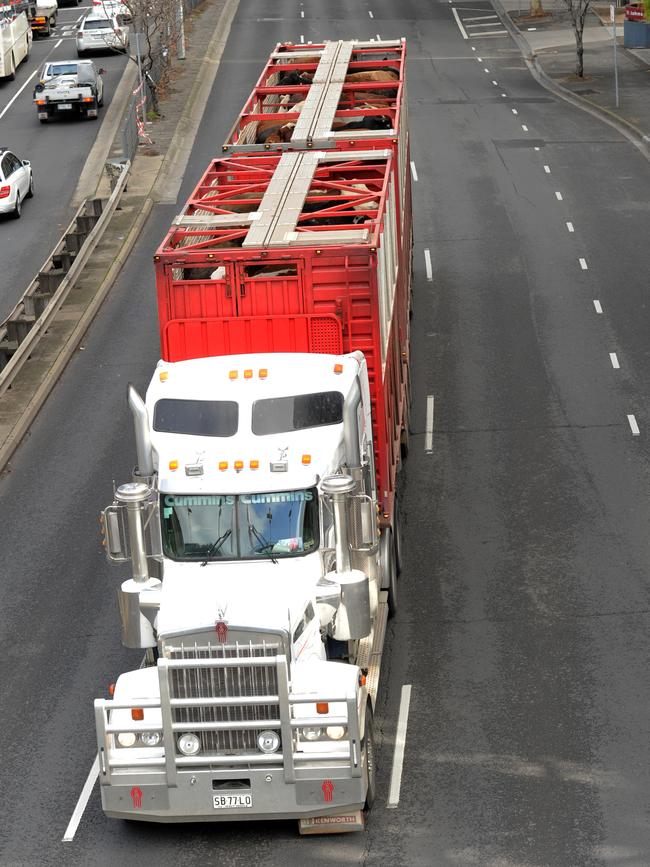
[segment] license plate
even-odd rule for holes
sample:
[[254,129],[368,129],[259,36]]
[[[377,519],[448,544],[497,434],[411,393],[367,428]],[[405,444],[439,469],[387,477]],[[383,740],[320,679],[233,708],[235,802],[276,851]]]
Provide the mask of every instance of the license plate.
[[213,795],[213,809],[251,808],[253,804],[252,794],[230,793],[227,792]]
[[71,110],[73,106],[69,103],[61,103],[56,106],[60,110]]

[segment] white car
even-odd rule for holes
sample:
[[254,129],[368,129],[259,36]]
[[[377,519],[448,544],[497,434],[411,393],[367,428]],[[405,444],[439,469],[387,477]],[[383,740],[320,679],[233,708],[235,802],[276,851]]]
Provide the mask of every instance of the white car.
[[31,198],[34,192],[34,188],[31,164],[28,160],[21,160],[12,152],[6,148],[0,148],[0,214],[10,214],[15,218],[20,218],[22,202],[26,198]]
[[131,10],[128,5],[120,0],[93,0],[92,7],[92,16],[102,15],[106,17],[120,16],[127,22],[131,20],[132,16]]
[[129,46],[129,29],[127,25],[119,23],[120,19],[115,16],[108,17],[104,15],[92,14],[87,16],[79,26],[76,36],[77,55],[82,57],[85,52],[112,49],[127,53]]

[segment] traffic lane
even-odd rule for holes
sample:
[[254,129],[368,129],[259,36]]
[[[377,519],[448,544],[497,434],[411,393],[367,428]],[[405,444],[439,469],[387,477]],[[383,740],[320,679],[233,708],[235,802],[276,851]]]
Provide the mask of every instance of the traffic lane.
[[[98,120],[59,119],[43,124],[39,123],[33,101],[33,80],[13,104],[1,122],[4,129],[2,143],[15,151],[20,158],[31,160],[35,189],[34,198],[25,202],[21,219],[0,218],[0,259],[3,263],[3,272],[0,281],[0,319],[4,319],[11,311],[66,228],[74,212],[71,199],[86,158],[101,128],[105,116],[127,62],[123,55],[104,55],[92,58],[97,66],[105,68],[104,82],[105,90],[104,106],[100,111]],[[74,40],[67,39],[57,48],[44,46],[38,65],[39,70],[46,58],[55,60],[76,59]]]

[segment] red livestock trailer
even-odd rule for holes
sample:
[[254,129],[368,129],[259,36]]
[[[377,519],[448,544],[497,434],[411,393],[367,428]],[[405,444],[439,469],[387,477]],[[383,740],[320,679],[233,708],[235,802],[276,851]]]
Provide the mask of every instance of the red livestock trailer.
[[155,255],[162,358],[170,361],[224,354],[271,351],[345,353],[361,349],[367,360],[372,395],[376,466],[382,525],[392,524],[397,464],[408,433],[409,325],[411,270],[411,230],[410,197],[405,195],[391,148],[350,152],[305,150],[264,154],[238,154],[213,160]]

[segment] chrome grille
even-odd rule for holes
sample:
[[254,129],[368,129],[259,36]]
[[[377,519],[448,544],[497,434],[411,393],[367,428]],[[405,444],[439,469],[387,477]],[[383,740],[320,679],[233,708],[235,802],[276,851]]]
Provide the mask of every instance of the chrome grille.
[[[259,644],[185,644],[166,648],[169,659],[187,661],[187,666],[170,669],[170,696],[175,699],[265,696],[277,696],[278,688],[275,656],[282,651],[279,644]],[[192,723],[231,722],[276,720],[280,718],[280,710],[277,702],[216,707],[173,707],[172,712],[173,722],[187,724],[188,731],[192,731]],[[257,736],[263,728],[256,726],[251,728],[210,731],[200,730],[195,732],[201,741],[201,754],[238,755],[249,753],[258,754]],[[195,668],[191,661],[199,659],[225,659],[241,659],[241,665],[225,668]],[[252,657],[269,657],[269,664],[261,666],[246,665],[246,660]]]

